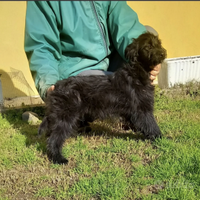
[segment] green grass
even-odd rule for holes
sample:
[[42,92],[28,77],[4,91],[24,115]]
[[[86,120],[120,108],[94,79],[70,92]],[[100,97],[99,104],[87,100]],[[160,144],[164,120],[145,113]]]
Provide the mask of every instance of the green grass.
[[86,200],[158,200],[200,200],[200,84],[181,86],[172,89],[162,90],[156,87],[155,98],[155,116],[158,123],[163,134],[163,138],[152,143],[147,140],[142,140],[140,136],[130,130],[126,131],[122,130],[119,120],[106,121],[102,122],[97,121],[92,124],[92,132],[88,134],[84,133],[68,139],[63,148],[63,153],[69,160],[69,165],[55,165],[48,161],[46,154],[46,141],[45,137],[37,138],[37,130],[40,122],[35,125],[26,123],[21,120],[22,113],[26,110],[31,110],[39,114],[41,120],[44,113],[43,108],[26,108],[18,110],[10,110],[0,116],[0,200],[24,199],[71,200],[69,199]]

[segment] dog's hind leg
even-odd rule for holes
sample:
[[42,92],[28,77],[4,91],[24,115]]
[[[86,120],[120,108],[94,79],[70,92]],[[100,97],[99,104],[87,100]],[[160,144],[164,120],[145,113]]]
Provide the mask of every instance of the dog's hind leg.
[[145,112],[147,113],[141,112],[137,112],[132,115],[130,122],[136,131],[142,132],[145,137],[146,138],[151,140],[155,140],[157,138],[161,137],[161,132],[153,115],[151,112]]
[[62,154],[62,148],[64,143],[66,139],[72,135],[74,129],[72,123],[68,123],[68,122],[64,120],[61,121],[56,121],[56,123],[52,124],[51,123],[50,130],[51,134],[47,140],[47,153],[49,160],[53,161],[53,163],[58,164],[67,164],[68,162],[68,161]]

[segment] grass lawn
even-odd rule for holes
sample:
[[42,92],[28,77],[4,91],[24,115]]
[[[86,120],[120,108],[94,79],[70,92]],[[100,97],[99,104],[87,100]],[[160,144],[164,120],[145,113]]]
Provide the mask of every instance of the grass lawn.
[[[37,131],[39,123],[35,125],[27,123],[21,120],[21,115],[27,108],[9,111],[5,114],[0,115],[0,200],[26,200],[43,199],[48,200],[61,199],[68,200],[72,199],[83,200],[163,200],[200,200],[200,84],[188,84],[188,85],[166,90],[162,90],[156,87],[155,96],[155,116],[164,137],[152,143],[147,140],[142,140],[141,136],[129,130],[125,131],[121,129],[121,123],[117,119],[103,122],[95,121],[92,125],[92,132],[87,134],[83,133],[67,140],[63,149],[63,153],[69,160],[69,165],[55,165],[48,161],[46,154],[46,142],[45,137],[37,138]],[[45,111],[41,108],[28,109],[37,112],[42,120]]]

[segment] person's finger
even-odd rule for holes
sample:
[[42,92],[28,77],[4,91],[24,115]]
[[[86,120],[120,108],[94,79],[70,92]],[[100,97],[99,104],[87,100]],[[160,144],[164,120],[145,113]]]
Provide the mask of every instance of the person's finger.
[[156,76],[159,74],[159,71],[153,70],[150,72],[151,75]]
[[156,76],[154,75],[150,75],[150,80],[154,81],[156,78]]
[[54,88],[55,90],[55,85],[53,85],[51,87],[53,92]]
[[47,93],[47,94],[55,89],[55,86],[53,84],[52,86],[48,88]]
[[151,68],[151,69],[156,71],[160,71],[161,67],[161,64],[157,64],[159,65],[149,67]]

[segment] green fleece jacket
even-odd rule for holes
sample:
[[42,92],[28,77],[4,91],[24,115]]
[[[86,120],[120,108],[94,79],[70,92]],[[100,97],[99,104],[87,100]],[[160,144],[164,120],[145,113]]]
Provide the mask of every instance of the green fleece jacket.
[[27,1],[25,33],[25,52],[28,59],[31,72],[37,89],[42,99],[44,99],[48,88],[59,80],[77,75],[79,73],[84,70],[93,69],[107,70],[109,65],[109,56],[114,49],[116,49],[122,58],[126,60],[124,56],[125,48],[132,42],[132,38],[136,38],[141,34],[146,31],[146,28],[139,22],[137,14],[129,7],[125,1]]

